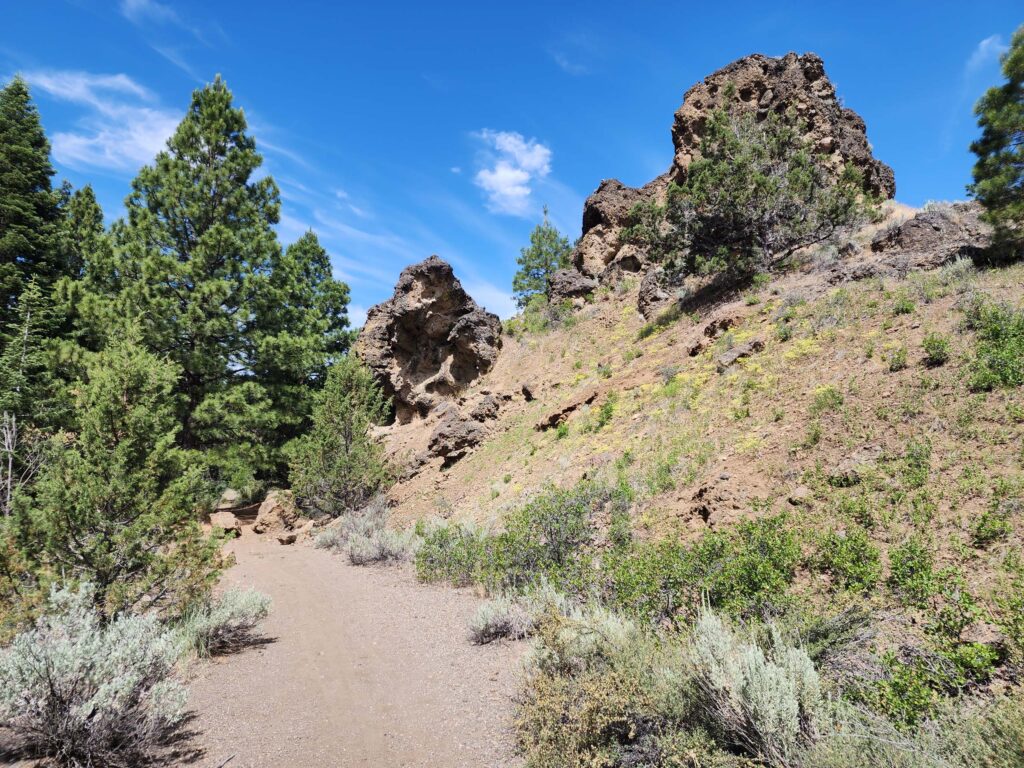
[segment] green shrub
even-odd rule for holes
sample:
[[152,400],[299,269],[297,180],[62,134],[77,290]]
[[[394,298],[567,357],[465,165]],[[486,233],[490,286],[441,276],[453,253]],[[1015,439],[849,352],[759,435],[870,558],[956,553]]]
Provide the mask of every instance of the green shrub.
[[889,583],[909,604],[923,606],[930,597],[934,595],[937,587],[932,549],[918,536],[914,534],[900,546],[893,549],[890,553],[890,572]]
[[907,443],[902,462],[901,472],[904,484],[911,489],[919,489],[924,487],[928,481],[931,468],[932,445],[929,439],[925,438],[920,440],[912,439]]
[[475,529],[455,524],[449,524],[434,528],[426,533],[420,546],[415,555],[415,562],[418,579],[427,582],[446,582],[456,586],[466,586],[474,583],[479,579],[482,561],[485,549],[485,538],[481,532]]
[[983,391],[1001,387],[1016,387],[1024,384],[1024,310],[1017,310],[988,301],[977,301],[967,310],[968,326],[976,331],[974,358],[971,365],[970,387],[976,391]]
[[144,616],[122,615],[106,623],[95,609],[99,598],[91,584],[82,583],[76,593],[67,588],[52,590],[47,613],[0,652],[0,721],[22,744],[29,756],[47,756],[63,766],[145,766],[183,723],[185,690],[173,677],[180,645],[174,632],[165,630],[153,613]]
[[899,346],[892,349],[887,356],[887,363],[889,372],[897,372],[906,369],[907,365],[907,357],[908,353],[905,346]]
[[925,355],[925,361],[928,366],[935,367],[945,364],[950,359],[950,342],[946,337],[934,332],[929,332],[925,337],[923,341],[923,347]]
[[843,396],[834,386],[829,385],[820,387],[815,390],[810,410],[811,415],[816,417],[825,412],[836,411],[842,407],[844,400]]
[[487,542],[483,576],[484,584],[493,591],[520,591],[542,579],[571,594],[587,590],[591,567],[589,550],[596,534],[591,518],[600,510],[630,504],[622,490],[585,481],[569,489],[550,487],[506,518],[504,531]]
[[610,583],[609,600],[617,609],[651,623],[667,618],[672,619],[691,599],[700,598],[692,581],[689,552],[679,543],[667,541],[655,543],[640,543],[624,551],[610,553],[604,558],[603,568]]
[[912,314],[916,308],[914,302],[907,296],[903,295],[898,297],[895,301],[893,307],[893,314],[897,316]]
[[831,574],[835,583],[844,588],[855,591],[869,591],[878,583],[881,573],[881,565],[879,551],[862,528],[852,528],[843,534],[831,532],[825,536],[819,544],[818,559],[821,568]]
[[997,541],[1006,539],[1013,531],[1013,525],[1011,521],[1011,514],[1020,502],[996,498],[977,520],[973,530],[973,542],[976,547],[985,548]]
[[569,427],[567,422],[563,421],[558,423],[556,430],[556,438],[560,440],[563,439],[569,435]]

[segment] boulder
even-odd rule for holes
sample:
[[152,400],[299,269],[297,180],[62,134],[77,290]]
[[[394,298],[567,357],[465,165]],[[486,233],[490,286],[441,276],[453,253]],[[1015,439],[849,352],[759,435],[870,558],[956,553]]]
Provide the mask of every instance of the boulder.
[[216,509],[220,510],[225,509],[231,509],[237,507],[241,504],[241,494],[236,490],[228,488],[224,490],[216,505]]
[[436,256],[431,257],[402,271],[391,299],[371,308],[355,346],[355,352],[371,369],[387,395],[393,399],[397,419],[402,423],[424,416],[441,403],[447,401],[492,368],[501,348],[501,323],[498,317],[478,306],[455,277],[451,266]]
[[500,403],[498,398],[491,394],[484,394],[473,406],[469,412],[470,418],[476,421],[481,422],[492,420],[497,417],[500,407]]
[[236,537],[241,536],[241,527],[239,522],[235,515],[229,511],[225,510],[218,510],[210,515],[210,523],[212,527],[223,529],[225,532],[231,534]]
[[534,429],[537,431],[542,431],[556,427],[565,421],[573,413],[584,405],[593,403],[597,398],[599,394],[598,390],[592,389],[577,397],[552,412],[536,423]]
[[302,521],[291,491],[274,489],[270,491],[259,508],[253,528],[254,533],[275,533],[292,530],[298,527]]
[[829,470],[828,475],[829,483],[836,487],[850,487],[860,482],[863,472],[873,466],[883,454],[883,448],[879,445],[865,445],[858,448],[844,458]]
[[895,193],[895,178],[891,168],[873,157],[863,119],[853,111],[842,106],[837,98],[834,86],[826,75],[823,62],[818,55],[790,53],[778,58],[757,54],[744,57],[715,72],[687,91],[682,105],[675,115],[672,132],[675,154],[671,175],[677,181],[682,180],[690,163],[698,156],[703,131],[711,111],[724,108],[738,109],[761,121],[771,113],[795,115],[805,126],[805,139],[834,174],[838,175],[848,162],[863,172],[865,190],[889,200]]
[[455,406],[450,406],[446,411],[430,436],[428,446],[429,455],[444,458],[444,467],[450,466],[462,458],[486,436],[487,430],[479,423],[471,418],[465,418]]
[[644,191],[627,186],[615,179],[606,179],[601,182],[598,187],[585,201],[583,214],[582,231],[584,235],[600,225],[611,230],[624,226],[633,207],[646,198]]
[[992,241],[992,227],[980,219],[982,211],[980,204],[971,203],[939,204],[928,208],[906,221],[879,234],[872,242],[871,247],[873,252],[904,256],[904,269],[937,267],[960,258],[974,258],[990,246]]
[[282,545],[289,545],[294,544],[297,539],[297,533],[293,532],[285,533],[277,535],[277,541]]
[[754,339],[745,343],[737,345],[728,350],[717,358],[716,363],[718,372],[722,373],[740,359],[749,357],[758,352],[762,351],[764,347],[764,342],[758,339]]
[[652,269],[647,271],[641,281],[637,302],[638,309],[646,321],[652,321],[672,306],[675,300],[674,294],[664,285],[662,269]]
[[552,274],[548,280],[548,293],[551,303],[558,303],[567,299],[582,298],[592,293],[598,286],[598,281],[581,273],[575,269],[561,269]]
[[612,261],[621,245],[619,238],[618,229],[611,228],[603,224],[599,224],[585,233],[577,243],[573,255],[573,264],[576,271],[590,278],[599,278]]

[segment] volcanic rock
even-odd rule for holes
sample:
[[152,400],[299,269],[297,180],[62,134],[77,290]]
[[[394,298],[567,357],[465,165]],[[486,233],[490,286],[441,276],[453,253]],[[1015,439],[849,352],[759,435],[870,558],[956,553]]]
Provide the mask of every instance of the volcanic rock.
[[924,210],[905,222],[876,236],[871,245],[873,252],[894,253],[904,257],[904,268],[934,268],[959,258],[973,258],[982,253],[992,243],[992,228],[980,218],[982,209],[977,203],[940,204]]
[[874,158],[867,139],[865,122],[857,113],[840,105],[833,85],[826,75],[821,58],[812,53],[801,55],[791,53],[779,58],[756,54],[739,59],[709,76],[686,92],[682,106],[676,113],[672,132],[675,154],[671,175],[677,181],[682,180],[690,163],[698,157],[703,132],[711,111],[724,108],[737,108],[760,121],[772,113],[795,116],[805,127],[805,139],[832,173],[838,175],[849,162],[863,172],[865,190],[884,198],[892,198],[895,193],[894,173],[890,167]]
[[564,300],[584,297],[592,293],[598,286],[598,281],[574,269],[561,269],[552,274],[548,280],[548,295],[552,303],[558,303]]
[[371,369],[387,395],[393,399],[398,421],[405,424],[417,416],[423,416],[470,384],[494,365],[501,347],[501,324],[499,318],[478,306],[455,277],[451,266],[437,256],[431,257],[402,271],[391,299],[371,308],[355,346],[355,352]]
[[259,509],[256,520],[253,526],[253,532],[260,534],[270,532],[276,533],[295,529],[300,523],[300,515],[295,503],[293,493],[288,490],[275,490],[269,492]]
[[445,461],[443,466],[449,467],[463,457],[486,436],[487,430],[472,418],[464,417],[455,406],[450,406],[429,438],[428,451],[432,456],[443,457]]

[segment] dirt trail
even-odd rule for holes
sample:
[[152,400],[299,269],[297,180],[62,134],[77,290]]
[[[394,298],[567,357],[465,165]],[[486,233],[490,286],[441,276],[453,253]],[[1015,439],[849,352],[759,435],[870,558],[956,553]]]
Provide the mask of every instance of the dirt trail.
[[334,768],[352,766],[423,766],[461,768],[516,765],[507,733],[522,645],[473,646],[466,640],[466,623],[479,601],[467,592],[417,584],[408,570],[353,567],[342,557],[302,545],[284,546],[247,533],[231,544],[238,562],[225,576],[225,583],[257,588],[273,597],[272,613],[261,629],[273,642],[200,665],[190,686],[190,708],[195,709],[205,755],[196,765],[215,767],[230,759],[225,768]]

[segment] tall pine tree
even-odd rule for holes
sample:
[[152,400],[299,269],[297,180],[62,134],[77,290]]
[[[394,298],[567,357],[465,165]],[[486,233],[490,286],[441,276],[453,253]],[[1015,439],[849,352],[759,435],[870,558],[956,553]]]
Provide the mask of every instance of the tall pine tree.
[[1024,250],[1024,26],[1014,34],[1009,51],[1003,56],[1001,64],[1006,81],[1003,85],[989,89],[974,107],[983,135],[970,146],[978,158],[973,170],[974,183],[967,188],[985,208],[985,218],[995,226],[998,241],[1018,255]]
[[543,210],[543,221],[535,227],[530,236],[530,246],[521,250],[521,254],[517,261],[519,268],[513,278],[513,290],[517,304],[521,308],[525,307],[534,296],[545,296],[548,291],[548,279],[558,270],[570,266],[572,250],[570,243],[549,220],[547,206]]
[[30,280],[35,279],[43,293],[47,293],[54,282],[64,271],[56,241],[59,197],[52,188],[51,181],[54,171],[49,156],[50,148],[37,111],[31,100],[28,86],[22,78],[16,77],[0,91],[0,334],[17,321],[17,306],[19,297]]
[[335,343],[318,337],[326,333],[342,338],[347,289],[333,283],[324,255],[308,242],[282,255],[273,227],[279,216],[279,192],[272,178],[255,174],[262,163],[241,110],[233,106],[231,93],[220,78],[195,93],[184,120],[153,163],[139,171],[126,202],[128,218],[113,227],[118,288],[114,314],[138,319],[147,349],[172,360],[181,368],[179,440],[183,447],[204,451],[222,480],[242,487],[255,478],[276,479],[284,468],[279,449],[309,413],[307,401],[293,397],[292,387],[316,382]]

